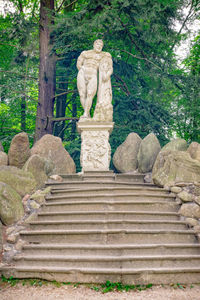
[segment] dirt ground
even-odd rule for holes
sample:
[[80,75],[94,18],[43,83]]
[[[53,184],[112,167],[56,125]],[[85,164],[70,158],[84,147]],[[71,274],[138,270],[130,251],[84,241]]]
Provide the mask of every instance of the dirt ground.
[[93,290],[92,288],[97,289],[96,286],[90,286],[90,287],[82,285],[77,286],[71,285],[63,285],[59,287],[49,283],[41,286],[32,286],[28,283],[23,286],[21,282],[13,286],[6,283],[0,285],[0,299],[3,300],[70,300],[145,300],[200,300],[200,284],[198,285],[179,286],[175,285],[171,286],[154,286],[148,289],[140,291],[136,290],[132,290],[128,292],[117,292],[119,291],[109,292],[104,294],[100,291]]

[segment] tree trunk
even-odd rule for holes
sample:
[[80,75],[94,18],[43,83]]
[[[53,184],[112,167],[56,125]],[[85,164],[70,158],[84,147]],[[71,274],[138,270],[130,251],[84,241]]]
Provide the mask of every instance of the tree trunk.
[[25,96],[22,96],[21,103],[21,130],[25,132],[26,130],[26,101]]
[[40,56],[39,79],[39,95],[37,111],[36,122],[36,126],[35,141],[36,141],[46,134],[52,134],[53,130],[53,124],[50,118],[54,117],[53,116],[54,103],[55,89],[55,54],[51,53],[52,47],[50,37],[51,28],[50,28],[53,23],[54,5],[54,0],[40,0],[40,28],[39,32]]
[[[62,95],[58,97],[57,96],[56,103],[56,118],[63,117],[65,117],[66,103],[67,97],[66,95]],[[65,121],[62,121],[55,123],[54,128],[54,135],[57,136],[59,136],[63,141],[64,135],[64,133]],[[64,83],[59,83],[58,86],[58,90],[60,91],[67,90],[68,88],[68,84]],[[62,77],[59,79],[64,81],[65,80],[65,76],[63,79]]]

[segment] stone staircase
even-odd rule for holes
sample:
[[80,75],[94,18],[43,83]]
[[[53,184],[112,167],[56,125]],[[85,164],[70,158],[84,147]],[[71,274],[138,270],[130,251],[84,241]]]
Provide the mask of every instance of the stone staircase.
[[39,278],[69,282],[93,282],[97,283],[107,281],[141,284],[148,283],[193,283],[200,282],[200,246],[194,234],[180,218],[178,213],[179,205],[168,191],[157,187],[152,184],[144,183],[143,175],[117,174],[110,172],[100,172],[92,173],[88,172],[83,175],[62,175],[63,182],[50,181],[46,184],[52,187],[51,195],[46,198],[46,203],[38,214],[37,220],[30,223],[29,229],[20,233],[22,239],[27,242],[21,254],[14,257],[14,265],[10,267],[17,278]]

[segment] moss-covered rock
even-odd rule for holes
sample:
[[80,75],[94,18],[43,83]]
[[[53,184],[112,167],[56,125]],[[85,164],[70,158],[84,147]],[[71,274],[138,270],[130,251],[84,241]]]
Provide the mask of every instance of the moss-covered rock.
[[9,185],[15,190],[22,196],[29,194],[35,191],[36,187],[36,182],[34,176],[29,172],[27,172],[16,167],[8,166],[0,166],[0,182],[3,182]]
[[196,142],[193,142],[193,144],[192,142],[187,150],[188,154],[189,153],[191,157],[192,158],[196,160],[200,161],[200,144]]
[[23,205],[22,204],[21,197],[12,187],[7,184],[0,182],[0,218],[4,225],[10,225],[16,222],[21,218],[23,217],[24,213]]
[[191,158],[188,152],[180,151],[161,151],[158,156],[154,165],[152,174],[153,182],[157,185],[162,187],[166,185],[168,186],[172,186],[179,182],[184,182],[191,183],[196,181],[199,182],[200,180],[200,162]]
[[44,186],[48,178],[45,171],[46,163],[45,164],[45,159],[41,157],[38,155],[32,155],[27,161],[24,166],[23,169],[25,171],[32,173],[37,183],[37,188],[40,188]]
[[0,152],[0,166],[7,165],[8,165],[8,156],[5,152],[1,151]]
[[171,141],[164,146],[161,151],[168,151],[166,150],[175,151],[186,151],[188,147],[187,142],[183,139],[175,139]]
[[152,171],[153,166],[157,156],[161,149],[160,144],[156,136],[152,133],[151,133],[143,139],[140,145],[140,146],[137,158],[138,160],[138,171],[142,173],[146,173]]
[[22,168],[25,163],[30,156],[29,138],[28,137],[27,133],[23,132],[22,132],[18,134],[12,139],[10,147],[8,153],[9,166],[14,166],[20,168]]
[[31,155],[37,154],[38,155],[53,162],[54,164],[54,168],[52,172],[51,171],[52,174],[75,173],[76,171],[75,163],[69,154],[65,149],[62,144],[62,142],[60,138],[49,134],[43,136],[40,140],[36,142],[31,150]]
[[128,172],[134,171],[138,168],[137,156],[139,149],[140,144],[142,140],[136,133],[130,133],[127,137],[126,139],[116,150],[113,157],[113,163],[115,167],[118,171],[123,173]]

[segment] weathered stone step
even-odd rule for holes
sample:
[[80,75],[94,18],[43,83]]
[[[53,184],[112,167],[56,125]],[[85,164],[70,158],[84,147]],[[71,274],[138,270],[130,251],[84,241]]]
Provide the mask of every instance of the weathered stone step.
[[66,202],[70,200],[76,201],[93,200],[93,199],[101,201],[111,200],[116,201],[122,201],[130,200],[134,201],[139,199],[151,201],[156,200],[154,201],[161,200],[167,201],[169,200],[173,200],[176,198],[172,195],[158,194],[146,194],[142,192],[140,193],[111,194],[104,193],[104,194],[88,194],[83,191],[82,190],[82,194],[76,193],[67,194],[51,196],[46,197],[47,204],[51,201],[56,201],[65,200]]
[[85,243],[89,245],[102,243],[103,244],[131,244],[129,243],[138,244],[145,244],[175,243],[189,243],[196,242],[196,238],[192,230],[133,230],[119,229],[107,230],[101,229],[103,230],[34,230],[24,231],[20,232],[21,238],[28,242],[33,243],[74,243],[78,244],[81,243]]
[[182,244],[146,244],[134,245],[130,244],[108,245],[96,244],[98,245],[76,244],[30,244],[24,245],[23,250],[25,254],[50,255],[74,255],[78,256],[87,254],[88,256],[93,255],[119,256],[124,255],[162,255],[160,254],[167,255],[200,255],[200,244]]
[[113,187],[96,187],[80,189],[52,189],[51,193],[53,194],[60,195],[66,194],[67,195],[74,195],[72,194],[82,195],[83,193],[96,195],[99,194],[126,194],[131,194],[129,193],[138,194],[143,194],[144,192],[145,196],[148,192],[148,196],[150,194],[169,195],[169,191],[165,189],[161,188],[149,187],[141,187],[137,186],[121,187],[115,186]]
[[149,183],[136,183],[116,181],[108,182],[109,181],[102,182],[104,181],[99,181],[95,182],[91,181],[67,181],[57,182],[52,180],[48,180],[50,181],[46,182],[46,186],[51,186],[53,190],[54,189],[60,189],[73,188],[80,189],[87,188],[92,187],[90,188],[99,187],[114,187],[118,186],[123,187],[135,186],[142,187],[157,187],[153,184]]
[[137,211],[135,210],[144,211],[158,211],[173,212],[178,211],[179,205],[172,201],[159,201],[154,200],[150,201],[146,200],[139,200],[141,201],[135,200],[134,202],[129,200],[125,201],[111,201],[113,200],[107,201],[103,200],[99,201],[95,200],[86,200],[84,201],[53,201],[50,203],[46,203],[43,207],[43,212],[58,211],[74,211],[76,210],[81,211],[99,210],[104,211],[102,210],[109,211],[122,210]]
[[[132,269],[130,268],[124,269],[116,268],[118,269],[102,268],[72,268],[60,267],[27,266],[15,267],[15,277],[20,278],[40,278],[52,281],[53,280],[64,282],[72,282],[95,283],[100,283],[104,282],[108,280],[112,282],[120,282],[128,284],[148,284],[146,283],[161,284],[180,283],[184,284],[195,283],[199,283],[200,267],[168,268],[136,268]],[[6,267],[4,273],[6,276]],[[7,267],[9,273],[9,267]]]
[[186,223],[181,221],[172,221],[156,220],[158,221],[150,220],[133,220],[129,219],[125,220],[114,220],[110,221],[97,219],[95,220],[73,220],[67,221],[63,219],[59,221],[34,221],[30,222],[31,230],[48,229],[67,229],[65,230],[72,229],[128,229],[158,229],[183,230],[187,229]]
[[166,267],[170,268],[185,267],[191,267],[200,266],[200,255],[165,255],[143,256],[135,256],[131,255],[121,256],[83,256],[77,257],[73,255],[72,256],[60,255],[19,255],[14,257],[17,265],[24,266],[29,265],[51,267],[58,267],[79,268],[77,267],[86,268],[132,268],[155,268]]
[[174,212],[159,212],[155,211],[151,212],[147,211],[122,211],[124,210],[118,211],[102,211],[98,210],[100,211],[85,211],[87,212],[79,211],[64,211],[60,212],[56,211],[50,212],[42,212],[38,213],[38,220],[48,221],[52,221],[61,220],[64,218],[66,221],[69,220],[89,220],[87,219],[94,220],[98,219],[105,220],[127,220],[125,219],[138,220],[142,219],[149,220],[178,220],[180,219],[180,215],[178,213]]
[[89,180],[96,181],[108,181],[106,180],[113,181],[126,181],[134,183],[137,182],[144,182],[144,178],[145,174],[127,174],[129,173],[121,174],[116,174],[111,171],[101,172],[103,171],[97,172],[84,172],[84,174],[60,174],[60,175],[63,179],[72,181],[77,180],[85,181]]

